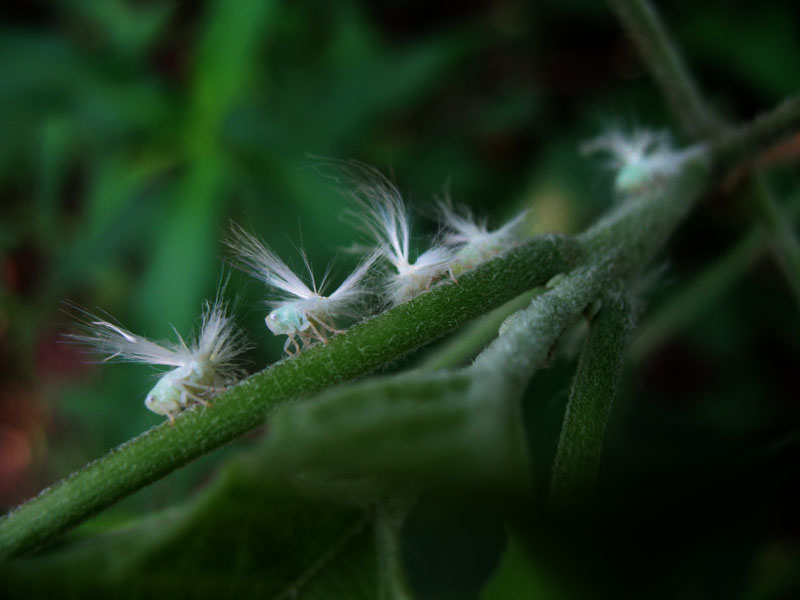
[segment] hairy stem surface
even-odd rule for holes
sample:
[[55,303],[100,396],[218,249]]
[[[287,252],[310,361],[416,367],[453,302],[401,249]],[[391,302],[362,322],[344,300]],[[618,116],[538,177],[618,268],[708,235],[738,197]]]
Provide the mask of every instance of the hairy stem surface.
[[487,395],[509,395],[520,396],[529,380],[545,361],[550,351],[561,335],[581,314],[598,294],[604,280],[602,271],[593,267],[582,267],[565,276],[557,282],[551,290],[534,298],[528,307],[509,316],[501,327],[499,337],[478,356],[468,371],[477,382],[488,383]]
[[716,162],[726,164],[730,163],[743,156],[755,156],[762,150],[786,139],[800,128],[800,94],[784,101],[776,107],[760,115],[750,122],[734,128],[729,129],[715,137],[711,144],[711,152]]
[[552,474],[549,502],[557,509],[573,506],[590,497],[595,481],[601,457],[604,433],[618,385],[624,352],[634,325],[633,313],[629,301],[622,294],[606,294],[599,313],[595,318],[578,364],[566,410]]
[[610,5],[633,40],[667,101],[673,114],[678,120],[685,132],[695,138],[709,138],[721,132],[723,125],[705,101],[677,49],[667,33],[659,16],[648,0],[608,0]]

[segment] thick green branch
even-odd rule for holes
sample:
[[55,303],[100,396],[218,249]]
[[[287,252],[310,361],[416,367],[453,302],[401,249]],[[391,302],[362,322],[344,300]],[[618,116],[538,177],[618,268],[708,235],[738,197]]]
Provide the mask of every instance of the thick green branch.
[[722,132],[723,125],[704,100],[683,60],[651,3],[646,0],[608,0],[610,5],[637,46],[648,67],[667,100],[673,114],[686,132],[693,137],[702,139],[712,137]]
[[571,505],[593,486],[602,451],[602,442],[613,399],[616,393],[622,357],[633,327],[631,308],[622,292],[630,280],[640,275],[696,201],[707,179],[707,169],[702,160],[688,166],[659,193],[645,191],[640,198],[632,198],[599,222],[579,238],[585,244],[585,254],[595,270],[603,274],[602,307],[593,324],[576,372],[554,464],[549,501],[555,506],[564,507]]
[[530,306],[511,315],[501,326],[498,338],[478,356],[467,372],[477,381],[485,382],[487,394],[499,397],[510,394],[516,396],[521,394],[529,380],[545,361],[550,351],[566,328],[576,321],[580,315],[597,296],[605,282],[604,273],[597,267],[582,267],[561,278],[551,290],[534,298]]
[[503,256],[460,278],[458,284],[442,284],[418,298],[351,328],[347,333],[333,338],[328,345],[312,348],[295,358],[280,362],[249,378],[217,398],[213,407],[188,411],[177,419],[174,427],[159,425],[45,491],[0,520],[0,558],[12,556],[41,544],[113,503],[205,453],[261,425],[274,408],[289,400],[315,393],[333,384],[366,374],[443,335],[469,320],[498,306],[526,290],[544,283],[557,273],[567,270],[576,260],[576,245],[568,239],[557,236],[542,236],[512,250]]
[[461,366],[469,362],[495,338],[502,323],[512,314],[528,306],[533,298],[542,292],[544,288],[538,288],[533,290],[529,290],[482,317],[466,327],[453,338],[434,350],[420,362],[419,368],[425,371],[434,371]]
[[634,319],[630,304],[624,296],[617,294],[609,294],[604,297],[602,308],[594,320],[578,365],[567,406],[553,469],[550,491],[550,503],[559,508],[573,505],[590,494],[594,484],[602,452],[603,439],[613,400],[617,390],[623,355],[634,325]]
[[648,265],[695,203],[708,180],[709,166],[703,156],[686,165],[681,173],[673,178],[658,191],[644,191],[640,197],[629,199],[578,237],[583,246],[585,255],[592,264],[608,267],[610,278],[624,279],[638,276]]

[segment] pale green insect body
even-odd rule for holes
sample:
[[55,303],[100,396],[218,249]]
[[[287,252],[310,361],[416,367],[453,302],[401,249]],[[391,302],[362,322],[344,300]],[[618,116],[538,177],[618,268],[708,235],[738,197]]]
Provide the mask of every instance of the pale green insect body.
[[641,190],[653,183],[653,172],[644,161],[637,163],[622,166],[618,171],[614,181],[614,186],[617,192],[624,194],[631,193]]
[[213,303],[205,303],[200,332],[197,340],[188,345],[178,334],[178,343],[157,343],[136,335],[116,324],[82,311],[87,318],[80,324],[85,334],[68,336],[73,340],[89,345],[99,352],[107,355],[106,361],[140,362],[175,367],[162,375],[146,396],[145,406],[154,413],[168,417],[171,423],[179,412],[195,404],[210,405],[209,399],[217,392],[237,381],[244,373],[241,363],[241,356],[250,346],[239,329],[227,315],[224,303],[219,298]]
[[207,359],[193,361],[186,365],[177,368],[164,374],[148,394],[145,400],[145,406],[154,413],[166,416],[170,418],[192,404],[197,403],[208,405],[209,403],[206,399],[214,390],[219,389],[216,372],[211,362]]
[[608,166],[616,171],[614,182],[614,190],[622,197],[629,197],[659,189],[689,161],[702,155],[707,151],[703,145],[697,145],[681,150],[674,149],[668,132],[640,129],[626,135],[617,130],[613,130],[590,141],[582,146],[583,153],[588,154],[599,152],[604,152],[612,156]]
[[323,327],[335,332],[339,331],[327,327],[328,321],[332,323],[335,316],[328,311],[328,298],[320,296],[304,301],[296,301],[279,307],[271,311],[265,318],[266,325],[275,335],[293,335],[308,331],[313,331],[322,323],[327,323]]
[[306,315],[295,307],[288,305],[271,311],[265,318],[266,325],[275,335],[291,335],[298,331],[305,331],[311,326]]
[[628,196],[645,193],[656,190],[661,189],[671,176],[677,173],[686,161],[697,155],[699,149],[691,148],[681,152],[671,151],[650,156],[645,156],[636,161],[621,165],[618,170],[614,180],[615,191],[622,196]]
[[[336,310],[336,303],[331,301],[330,297],[319,296],[304,300],[299,300],[282,305],[270,312],[265,318],[266,325],[274,335],[288,335],[284,349],[287,353],[292,354],[288,349],[290,345],[294,346],[295,352],[299,352],[300,348],[297,342],[298,338],[305,347],[310,345],[315,341],[327,342],[326,333],[343,333],[334,326],[336,315],[331,313],[331,304]],[[352,315],[345,307],[339,307],[339,314]]]

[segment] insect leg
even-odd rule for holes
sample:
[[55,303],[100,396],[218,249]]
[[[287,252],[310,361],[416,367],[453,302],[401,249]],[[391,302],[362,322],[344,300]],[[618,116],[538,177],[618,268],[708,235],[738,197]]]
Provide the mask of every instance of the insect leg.
[[340,330],[335,328],[324,321],[320,319],[317,319],[317,322],[324,328],[332,333],[337,334],[345,333],[344,332],[344,330]]
[[458,280],[453,270],[453,266],[449,266],[451,267],[448,267],[448,275],[451,281],[457,285],[458,285]]
[[193,383],[195,384],[191,384],[193,388],[196,388],[205,392],[213,393],[214,394],[221,393],[227,390],[227,386],[211,386],[200,384]]
[[323,344],[327,344],[328,342],[327,338],[324,337],[317,328],[311,320],[308,321],[308,322],[313,333]]
[[211,403],[189,390],[186,384],[180,384],[182,389],[181,398],[185,400],[186,398],[190,399],[207,407],[211,407]]
[[306,347],[310,347],[313,342],[313,340],[308,333],[298,330],[297,334],[299,338],[300,338],[304,345],[304,349]]
[[[285,343],[284,348],[284,352],[290,356],[294,356],[300,352],[300,348],[295,339],[293,335],[289,334]],[[290,351],[289,348],[290,344],[294,345],[295,352]]]
[[[301,348],[297,341],[297,340],[293,334],[291,338],[292,343],[294,347],[295,351],[294,353],[291,353],[291,355],[296,355],[300,353],[301,352]],[[300,335],[299,333],[298,331],[298,335]]]

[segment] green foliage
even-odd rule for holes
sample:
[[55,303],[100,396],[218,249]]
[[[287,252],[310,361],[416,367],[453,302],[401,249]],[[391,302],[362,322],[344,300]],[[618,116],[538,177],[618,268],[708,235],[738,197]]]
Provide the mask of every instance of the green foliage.
[[[722,3],[688,5],[663,20],[642,0],[611,1],[657,85],[645,81],[610,12],[591,2],[426,7],[422,26],[405,20],[421,7],[352,2],[336,4],[211,0],[199,6],[124,2],[56,2],[15,16],[0,29],[0,185],[0,259],[0,351],[5,389],[0,396],[0,499],[8,505],[108,451],[0,520],[0,556],[0,596],[350,598],[789,597],[797,587],[798,545],[763,514],[792,515],[797,456],[796,410],[779,398],[794,396],[793,358],[800,352],[792,294],[800,286],[795,226],[796,177],[778,172],[730,199],[715,186],[739,159],[737,177],[774,159],[757,153],[788,136],[800,123],[800,102],[795,98],[738,127],[726,123],[798,88],[791,76],[792,25],[777,5],[754,20]],[[133,398],[148,386],[139,367],[103,368],[93,381],[66,349],[52,350],[58,302],[65,297],[106,308],[133,329],[155,337],[188,332],[197,308],[219,279],[219,235],[229,218],[249,224],[286,258],[300,239],[319,270],[333,250],[359,240],[340,216],[345,203],[315,172],[307,154],[362,159],[397,174],[401,187],[418,207],[449,178],[452,195],[498,221],[521,203],[535,215],[534,236],[478,269],[360,324],[293,359],[278,361],[280,340],[253,352],[253,376],[217,397],[213,407],[186,411],[172,428],[150,416]],[[650,123],[674,122],[709,151],[633,196],[611,200],[608,183],[574,149],[611,117],[626,120],[622,105]],[[642,297],[658,306],[633,347],[636,378],[620,370]],[[722,101],[701,95],[688,65],[698,66],[706,89],[714,88],[719,56],[729,55]],[[672,275],[653,290],[641,289],[669,239]],[[256,305],[264,291],[235,274],[240,308]],[[260,307],[243,317],[258,343],[266,340]],[[761,42],[755,51],[738,39],[750,28]],[[693,211],[708,189],[721,196]],[[356,259],[342,255],[341,272]]]
[[231,462],[204,491],[185,507],[175,508],[86,536],[76,535],[66,548],[46,556],[28,558],[2,570],[4,597],[46,598],[55,593],[68,597],[86,595],[133,598],[167,595],[178,598],[217,598],[224,595],[240,598],[286,597],[319,598],[345,597],[370,599],[378,597],[377,553],[381,550],[376,533],[378,496],[363,486],[339,486],[339,502],[331,502],[331,493],[322,494],[307,489],[298,491],[271,475],[259,458],[250,455]]

